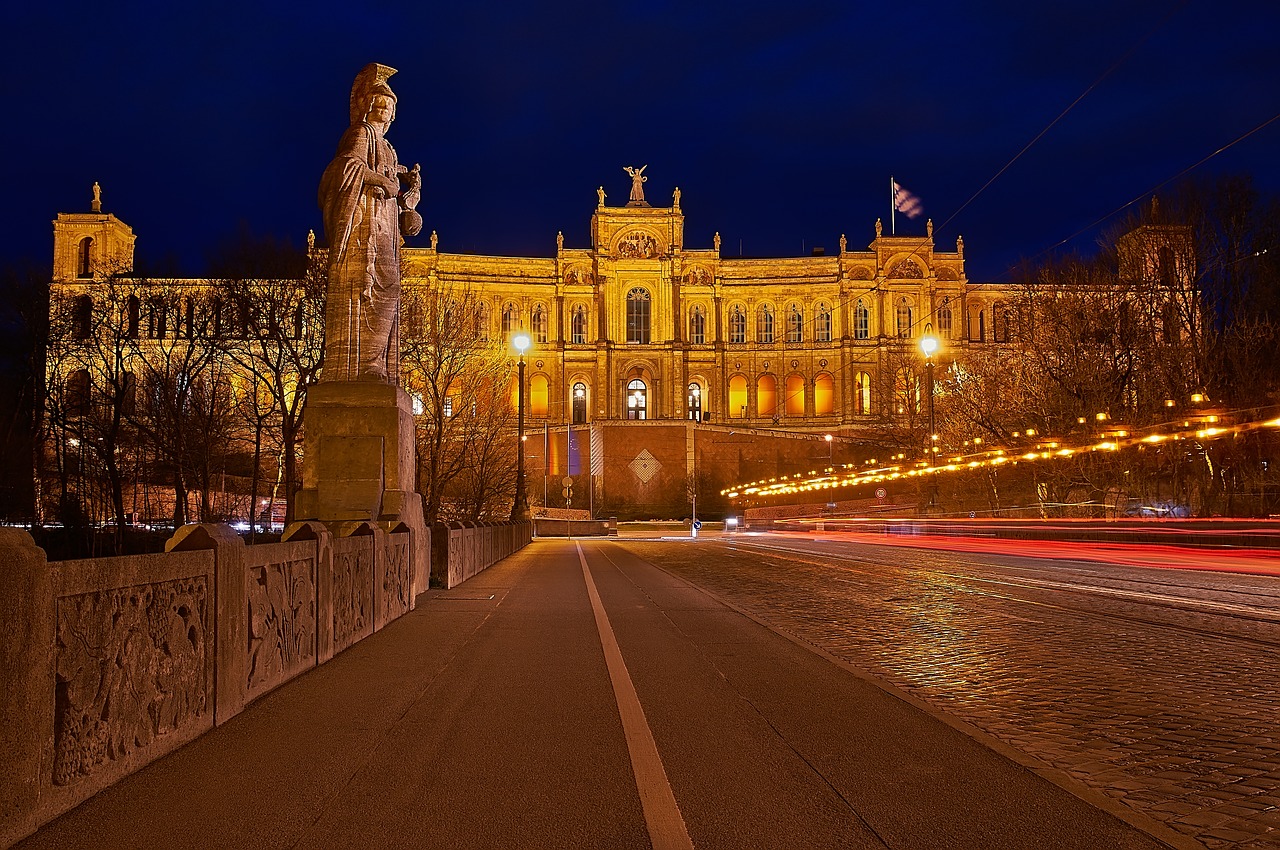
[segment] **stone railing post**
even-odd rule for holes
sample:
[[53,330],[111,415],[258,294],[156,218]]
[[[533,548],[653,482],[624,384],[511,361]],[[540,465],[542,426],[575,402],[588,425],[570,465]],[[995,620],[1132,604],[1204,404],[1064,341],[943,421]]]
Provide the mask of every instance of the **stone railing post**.
[[42,759],[53,738],[54,688],[54,611],[52,578],[44,550],[36,546],[32,536],[22,529],[0,528],[0,622],[0,846],[7,846],[35,829],[40,800]]
[[215,649],[214,724],[221,725],[241,711],[245,705],[247,689],[246,654],[248,635],[244,542],[229,526],[221,524],[195,524],[182,526],[165,544],[166,552],[213,550],[215,561],[214,613],[216,645]]
[[316,633],[316,664],[322,664],[334,656],[334,636],[333,587],[334,579],[332,534],[323,523],[311,520],[291,523],[282,536],[282,542],[299,541],[315,541],[316,551],[316,594],[317,598],[316,613],[317,624]]

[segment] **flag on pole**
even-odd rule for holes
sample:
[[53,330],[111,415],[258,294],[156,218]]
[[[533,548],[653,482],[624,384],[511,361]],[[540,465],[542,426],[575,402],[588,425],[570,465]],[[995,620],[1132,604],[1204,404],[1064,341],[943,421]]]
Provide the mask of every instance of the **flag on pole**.
[[909,218],[914,219],[923,214],[923,206],[920,199],[903,188],[895,181],[893,185],[893,199],[894,209],[901,212]]

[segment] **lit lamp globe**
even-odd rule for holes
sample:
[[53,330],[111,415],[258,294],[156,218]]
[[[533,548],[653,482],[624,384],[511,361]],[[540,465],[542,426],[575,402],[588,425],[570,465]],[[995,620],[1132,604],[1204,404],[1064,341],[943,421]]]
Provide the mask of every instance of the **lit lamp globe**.
[[927,333],[920,339],[920,348],[927,358],[932,358],[933,354],[938,350],[939,344],[937,338]]
[[528,333],[520,332],[515,335],[512,339],[512,343],[521,356],[531,347],[531,338]]

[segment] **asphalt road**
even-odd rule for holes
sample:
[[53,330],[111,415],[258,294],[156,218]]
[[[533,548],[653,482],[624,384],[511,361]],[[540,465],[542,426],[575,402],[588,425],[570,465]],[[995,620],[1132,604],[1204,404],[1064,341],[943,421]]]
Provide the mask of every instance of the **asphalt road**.
[[[831,544],[749,542],[539,541],[452,591],[427,593],[408,616],[259,701],[231,722],[106,791],[44,828],[19,847],[218,847],[877,848],[1115,848],[1196,847],[1190,832],[1099,790],[1018,737],[983,728],[983,718],[1004,716],[1012,728],[1040,728],[1013,711],[1032,698],[1043,722],[1072,727],[1083,708],[1059,700],[1043,681],[1058,681],[1081,701],[1122,698],[1124,682],[1151,690],[1140,671],[1071,691],[1087,663],[1054,667],[1089,645],[1115,672],[1126,668],[1125,647],[1110,646],[1071,612],[1018,608],[1013,620],[997,594],[963,591],[967,580],[920,572],[899,550],[840,565],[837,551],[781,552]],[[1033,620],[1076,637],[1059,647],[1048,647],[1039,626]],[[1184,659],[1151,646],[1148,657],[1171,667]],[[1192,646],[1204,633],[1190,631],[1166,646]],[[1124,626],[1140,637],[1150,628],[1131,620]],[[1275,715],[1254,720],[1275,732]],[[1012,664],[1005,679],[992,671]]]

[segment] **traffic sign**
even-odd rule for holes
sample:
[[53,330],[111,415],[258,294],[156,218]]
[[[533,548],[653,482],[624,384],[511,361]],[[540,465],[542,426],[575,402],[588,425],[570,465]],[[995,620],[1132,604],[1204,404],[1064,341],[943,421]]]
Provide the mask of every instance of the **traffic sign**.
[[566,488],[571,488],[574,482],[572,476],[565,476],[562,480],[562,486]]
[[700,530],[702,526],[701,520],[694,520],[692,524],[695,530]]
[[882,500],[886,499],[887,493],[884,488],[876,488],[875,495],[877,499]]
[[572,496],[572,486],[565,486],[562,491],[562,495],[567,499]]

